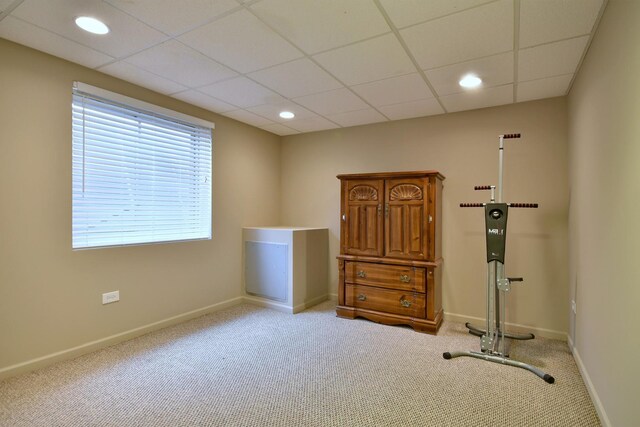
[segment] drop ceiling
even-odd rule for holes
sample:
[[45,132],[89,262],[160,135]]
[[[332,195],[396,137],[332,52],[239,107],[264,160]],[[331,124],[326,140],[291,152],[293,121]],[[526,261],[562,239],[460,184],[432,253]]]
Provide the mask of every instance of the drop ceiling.
[[[567,95],[607,0],[155,0],[0,0],[0,37],[23,44],[280,135],[286,135],[448,113],[557,96]],[[105,36],[91,35],[74,26],[74,18],[83,14],[99,18],[112,30]],[[457,84],[462,76],[471,72],[483,79],[480,89],[465,90]],[[284,109],[297,114],[293,120],[282,119],[277,114]]]

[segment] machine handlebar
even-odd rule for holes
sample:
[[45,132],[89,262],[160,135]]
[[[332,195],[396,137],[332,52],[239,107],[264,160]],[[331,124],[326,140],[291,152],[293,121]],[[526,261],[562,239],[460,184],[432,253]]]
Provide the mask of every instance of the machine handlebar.
[[[538,204],[536,203],[509,203],[507,204],[509,207],[516,208],[538,208]],[[460,203],[460,207],[466,208],[471,207],[484,207],[486,203]]]
[[520,138],[521,136],[521,134],[519,133],[515,133],[513,134],[507,134],[503,135],[503,139],[507,139]]
[[538,204],[536,203],[509,203],[508,206],[514,208],[538,208]]
[[474,190],[490,190],[491,188],[491,186],[489,185],[479,185],[474,187]]

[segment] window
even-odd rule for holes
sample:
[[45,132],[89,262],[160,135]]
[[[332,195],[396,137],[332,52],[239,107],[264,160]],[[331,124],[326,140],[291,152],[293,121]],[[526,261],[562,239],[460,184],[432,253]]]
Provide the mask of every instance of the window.
[[81,83],[74,83],[72,108],[73,155],[72,216],[72,245],[73,249],[165,242],[211,238],[212,144],[211,136],[213,124]]

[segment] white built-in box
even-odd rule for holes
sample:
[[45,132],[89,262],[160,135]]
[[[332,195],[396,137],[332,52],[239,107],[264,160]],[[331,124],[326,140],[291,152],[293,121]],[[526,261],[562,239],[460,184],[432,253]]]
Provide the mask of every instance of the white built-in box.
[[243,231],[243,280],[245,297],[257,304],[274,308],[285,312],[296,313],[328,299],[328,228],[288,227],[245,227]]

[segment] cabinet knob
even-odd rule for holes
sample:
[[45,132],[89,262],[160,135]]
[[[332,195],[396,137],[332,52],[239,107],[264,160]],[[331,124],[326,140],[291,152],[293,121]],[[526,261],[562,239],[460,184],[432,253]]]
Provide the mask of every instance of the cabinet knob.
[[412,305],[411,301],[407,300],[403,298],[403,299],[400,300],[400,304],[404,307],[407,308],[411,306]]
[[365,297],[367,296],[363,294],[359,294],[357,297],[358,300],[360,301],[364,301],[368,298]]
[[361,278],[366,278],[366,273],[363,271],[361,270],[357,272],[357,276]]
[[410,281],[410,276],[408,275],[400,275],[400,281],[404,283],[409,283]]

